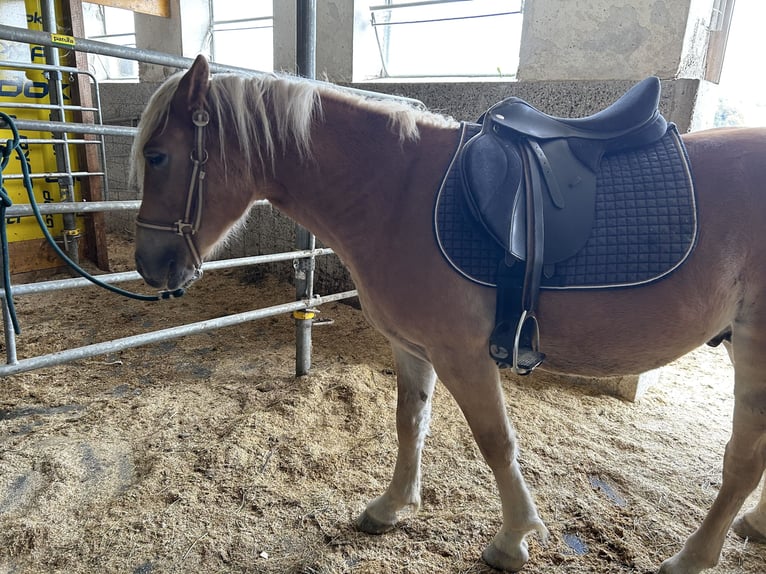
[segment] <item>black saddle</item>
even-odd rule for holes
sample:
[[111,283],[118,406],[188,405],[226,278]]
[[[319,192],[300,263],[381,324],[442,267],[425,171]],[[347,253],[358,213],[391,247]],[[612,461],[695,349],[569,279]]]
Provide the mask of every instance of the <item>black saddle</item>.
[[634,86],[613,104],[598,113],[582,118],[561,118],[548,115],[538,110],[519,98],[512,97],[498,103],[487,112],[493,116],[493,121],[511,131],[537,139],[576,138],[601,141],[610,140],[612,145],[621,145],[625,147],[635,147],[643,144],[642,128],[652,129],[659,116],[658,106],[660,93],[660,83],[657,77],[649,77]]
[[482,130],[465,145],[461,158],[462,175],[468,204],[474,216],[505,251],[506,257],[499,263],[496,326],[490,341],[490,353],[501,366],[511,366],[518,374],[528,374],[545,359],[539,351],[539,331],[535,311],[542,273],[553,274],[556,264],[575,255],[587,242],[593,226],[597,174],[604,154],[648,145],[665,135],[668,125],[658,110],[660,83],[657,77],[650,77],[637,84],[611,106],[591,116],[572,119],[549,116],[519,98],[512,97],[495,104],[480,119]]

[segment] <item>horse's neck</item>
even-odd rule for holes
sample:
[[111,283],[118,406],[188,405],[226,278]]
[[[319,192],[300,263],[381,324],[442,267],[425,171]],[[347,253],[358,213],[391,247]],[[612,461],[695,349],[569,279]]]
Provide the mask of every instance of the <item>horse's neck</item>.
[[393,133],[385,116],[356,108],[341,101],[323,101],[323,121],[316,126],[312,135],[313,159],[300,163],[296,157],[286,157],[278,162],[277,175],[279,191],[271,200],[280,209],[314,232],[317,236],[337,250],[346,261],[356,254],[348,253],[349,246],[373,244],[398,228],[403,217],[418,215],[427,227],[434,195],[449,161],[455,137],[450,130],[423,128],[420,142],[408,141],[401,143],[397,134]]

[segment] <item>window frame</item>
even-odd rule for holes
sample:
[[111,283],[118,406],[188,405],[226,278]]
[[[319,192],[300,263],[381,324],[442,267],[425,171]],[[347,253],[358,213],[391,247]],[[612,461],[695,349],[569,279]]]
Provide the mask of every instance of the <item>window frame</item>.
[[[369,25],[375,40],[380,67],[378,75],[367,79],[372,81],[379,80],[416,79],[448,79],[462,78],[514,80],[518,69],[518,55],[520,50],[524,0],[508,1],[512,8],[492,11],[480,10],[482,1],[490,5],[490,0],[431,0],[409,1],[384,0],[384,2],[368,6],[369,14]],[[430,74],[422,72],[410,73],[391,72],[391,36],[395,26],[420,26],[450,22],[497,18],[518,17],[518,39],[513,49],[516,53],[512,60],[515,60],[515,66],[511,66],[512,70],[502,70],[497,65],[496,71],[479,71],[466,68],[450,73],[443,72]],[[474,14],[454,15],[437,18],[403,19],[391,20],[391,16],[398,13],[406,15],[406,10],[413,8],[437,9],[441,6],[459,3],[470,3],[479,8]],[[388,12],[388,22],[377,20],[376,14]]]

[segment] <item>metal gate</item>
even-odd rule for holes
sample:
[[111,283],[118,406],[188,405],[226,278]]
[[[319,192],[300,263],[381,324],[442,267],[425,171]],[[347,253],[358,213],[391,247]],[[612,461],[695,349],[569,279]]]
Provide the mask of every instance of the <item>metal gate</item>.
[[[208,262],[203,265],[203,270],[208,271],[283,261],[294,261],[299,299],[278,305],[84,346],[53,353],[21,359],[17,357],[15,333],[12,327],[7,293],[0,288],[6,355],[6,365],[0,365],[0,376],[6,376],[129,348],[291,312],[296,319],[296,375],[305,374],[310,366],[310,338],[311,314],[299,312],[327,303],[357,296],[355,289],[320,297],[312,293],[314,258],[331,254],[333,250],[315,247],[313,236],[301,232],[296,250],[287,252]],[[193,60],[152,51],[135,49],[60,35],[0,25],[0,39],[55,48],[64,44],[68,49],[181,68],[188,68]],[[103,166],[105,165],[103,135],[133,137],[135,128],[101,125],[97,80],[91,76],[96,96],[95,114],[97,121],[92,124],[57,121],[17,121],[18,129],[50,132],[52,137],[26,143],[44,146],[94,145],[99,147]],[[121,210],[138,210],[140,201],[77,202],[70,198],[67,202],[47,203],[39,206],[42,214],[75,214]],[[82,277],[14,285],[10,295],[17,297],[52,291],[90,286],[90,282]],[[72,168],[71,163],[64,162],[56,173],[38,173],[35,177],[54,178],[65,183],[79,177],[102,177],[107,187],[105,168],[95,172],[80,172]],[[80,70],[54,64],[36,65],[47,72],[53,85],[64,74],[89,74]],[[98,275],[98,279],[106,283],[116,283],[141,279],[136,271]],[[7,218],[22,218],[32,214],[31,205],[18,204],[8,208]],[[251,74],[258,72],[214,64],[210,65],[213,72],[230,71]],[[412,99],[350,89],[361,94],[408,101],[423,106]],[[0,62],[0,68],[7,67],[23,68],[30,65],[22,62]],[[60,100],[54,107],[62,119],[71,106],[65,106]],[[95,140],[86,136],[97,136]]]

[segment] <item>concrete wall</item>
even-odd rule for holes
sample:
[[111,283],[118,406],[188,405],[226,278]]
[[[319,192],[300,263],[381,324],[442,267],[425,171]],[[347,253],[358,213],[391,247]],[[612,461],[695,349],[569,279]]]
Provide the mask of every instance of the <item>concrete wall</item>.
[[[462,121],[474,121],[493,104],[508,97],[515,96],[523,99],[548,114],[564,117],[582,117],[595,113],[611,104],[627,91],[637,81],[625,80],[586,80],[580,81],[564,80],[470,83],[440,82],[416,83],[354,83],[355,87],[418,99],[430,109]],[[661,80],[662,90],[659,109],[667,119],[676,123],[681,132],[688,131],[691,125],[696,94],[699,86],[698,79]]]
[[610,80],[639,79],[649,75],[656,75],[663,79],[682,78],[701,78],[704,74],[704,56],[707,46],[707,26],[712,12],[713,0],[583,0],[576,2],[557,0],[526,0],[524,8],[524,19],[518,76],[520,81],[543,80]]

